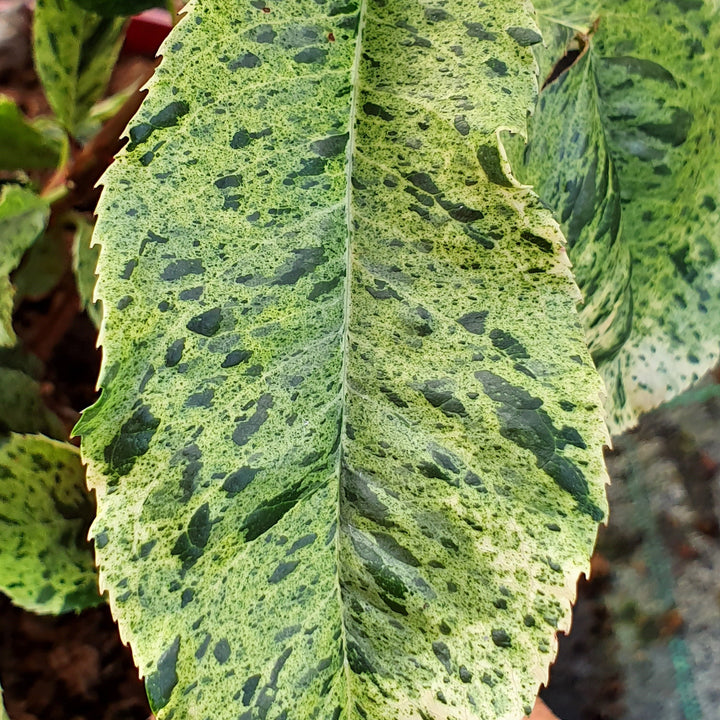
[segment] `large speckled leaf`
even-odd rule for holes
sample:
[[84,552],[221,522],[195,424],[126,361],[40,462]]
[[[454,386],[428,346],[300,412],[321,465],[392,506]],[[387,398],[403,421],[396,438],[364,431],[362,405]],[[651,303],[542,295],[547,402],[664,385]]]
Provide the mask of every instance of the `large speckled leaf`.
[[40,613],[58,613],[81,609],[101,602],[97,586],[97,579],[92,549],[87,540],[87,531],[94,515],[93,503],[85,488],[83,468],[78,451],[74,446],[39,435],[13,434],[0,438],[0,590],[19,606]]
[[74,134],[84,121],[95,101],[99,99],[105,89],[122,43],[124,23],[123,18],[103,18],[81,8],[70,0],[36,0],[33,29],[35,65],[48,100],[58,118],[70,133]]
[[568,238],[568,249],[585,301],[581,313],[595,361],[606,381],[609,397],[607,408],[611,429],[616,433],[636,422],[638,415],[682,391],[717,362],[720,309],[720,213],[717,206],[720,187],[720,156],[717,150],[717,129],[720,125],[720,77],[716,70],[720,41],[720,17],[715,3],[700,0],[686,3],[608,0],[589,7],[576,2],[538,4],[547,49],[539,53],[544,77],[563,52],[583,10],[586,27],[599,16],[599,24],[586,53],[572,68],[543,91],[532,123],[525,172],[543,199],[554,208]]
[[33,123],[24,118],[14,101],[8,97],[0,94],[0,169],[7,170],[23,169],[25,170],[51,168],[57,166],[65,153],[63,134],[62,129],[47,121],[40,120]]
[[454,0],[436,6],[401,0],[363,5],[296,0],[278,3],[196,1],[162,47],[163,61],[129,130],[130,143],[105,176],[95,240],[101,244],[97,293],[104,303],[102,397],[79,423],[90,484],[98,492],[98,517],[93,527],[103,586],[145,681],[157,718],[333,718],[385,720],[453,717],[517,719],[530,704],[553,656],[556,627],[566,627],[577,573],[585,567],[604,508],[600,391],[574,308],[577,296],[550,213],[506,175],[495,131],[504,126],[521,133],[536,87],[529,45],[539,40],[529,7],[513,2],[473,6]]
[[8,347],[15,344],[16,338],[12,325],[12,318],[14,289],[9,276],[11,272],[17,268],[25,252],[43,231],[49,215],[49,209],[46,202],[31,191],[15,185],[5,185],[0,192],[0,346]]

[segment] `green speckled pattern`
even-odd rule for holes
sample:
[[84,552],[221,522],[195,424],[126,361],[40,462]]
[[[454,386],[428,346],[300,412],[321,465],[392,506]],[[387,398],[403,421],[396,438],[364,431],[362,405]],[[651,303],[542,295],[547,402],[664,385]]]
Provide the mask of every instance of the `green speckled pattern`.
[[0,439],[0,588],[16,605],[35,612],[56,614],[100,604],[92,549],[86,538],[88,529],[94,514],[94,505],[85,488],[83,468],[78,450],[74,446],[42,436],[12,433]]
[[[702,0],[656,2],[617,0],[583,7],[585,25],[599,17],[599,26],[583,59],[542,92],[533,122],[525,172],[542,198],[554,208],[568,239],[568,251],[586,301],[581,313],[593,354],[608,387],[608,422],[614,434],[636,423],[638,416],[687,388],[717,362],[719,345],[716,318],[720,317],[720,162],[717,150],[717,130],[720,125],[720,12],[716,3]],[[574,27],[581,23],[576,2],[542,3],[537,4],[548,49],[540,54],[543,78],[561,55]]]
[[16,338],[12,325],[12,316],[15,290],[10,280],[10,273],[15,270],[20,263],[24,254],[43,231],[49,215],[49,209],[47,203],[31,191],[16,185],[5,185],[0,192],[0,347],[9,347],[15,344]]
[[102,95],[105,89],[123,41],[125,20],[121,18],[103,18],[81,8],[70,0],[36,0],[33,27],[33,44],[35,65],[48,101],[57,117],[70,134],[74,134],[86,117],[91,107]]
[[576,578],[587,562],[605,506],[600,389],[575,311],[576,294],[557,227],[533,195],[510,179],[495,132],[502,126],[522,132],[537,89],[530,45],[540,39],[529,6],[512,2],[479,8],[458,2],[282,2],[195,2],[162,47],[164,57],[142,109],[130,124],[128,148],[106,174],[95,238],[102,246],[97,294],[104,304],[102,397],[79,423],[90,484],[98,492],[98,516],[93,528],[102,579],[124,639],[131,644],[158,720],[197,718],[256,720],[416,720],[460,718],[516,720],[529,707],[554,655],[556,627],[567,627]]

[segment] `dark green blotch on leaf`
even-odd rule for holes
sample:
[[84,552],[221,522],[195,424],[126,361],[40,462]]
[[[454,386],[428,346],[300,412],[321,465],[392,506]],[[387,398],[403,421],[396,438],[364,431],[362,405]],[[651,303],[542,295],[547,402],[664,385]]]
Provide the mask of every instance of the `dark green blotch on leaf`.
[[256,411],[250,418],[239,422],[232,436],[233,441],[240,446],[245,445],[249,440],[268,418],[268,410],[273,407],[274,402],[272,397],[269,393],[265,393],[258,399]]
[[443,641],[436,641],[432,643],[432,648],[435,655],[438,659],[441,662],[448,672],[451,672],[451,655],[448,647]]
[[223,638],[216,644],[213,650],[213,654],[220,665],[224,664],[230,657],[231,651],[229,643],[227,639]]
[[189,111],[189,104],[183,101],[173,101],[166,106],[150,119],[151,125],[156,128],[166,128],[176,126],[180,117],[186,115]]
[[315,141],[310,144],[310,149],[316,154],[322,157],[333,157],[343,152],[347,143],[349,135],[348,132],[340,135],[332,135],[320,140]]
[[187,329],[195,333],[208,337],[215,335],[219,329],[221,321],[221,311],[219,307],[207,311],[192,318],[186,325]]
[[231,498],[246,488],[252,481],[258,473],[259,469],[244,466],[238,470],[228,475],[221,488],[226,491]]
[[525,230],[521,234],[522,239],[534,245],[544,252],[549,253],[553,253],[553,247],[550,241],[529,231]]
[[313,272],[318,266],[324,263],[327,259],[323,248],[319,247],[312,247],[308,248],[300,248],[292,250],[293,256],[290,267],[284,266],[280,271],[277,278],[271,282],[272,285],[293,285],[302,277]]
[[56,589],[52,585],[48,584],[41,588],[36,598],[36,603],[41,604],[45,604],[54,597],[56,593]]
[[324,63],[327,54],[326,50],[315,47],[309,47],[300,51],[294,58],[295,61],[302,64],[309,64],[316,63],[320,64]]
[[465,314],[456,321],[463,326],[468,332],[479,335],[485,334],[485,323],[488,313],[487,311],[476,311]]
[[357,10],[357,2],[349,2],[343,4],[341,3],[335,4],[331,6],[328,15],[332,17],[339,15],[345,15],[353,13]]
[[229,352],[221,365],[222,368],[228,368],[236,366],[241,363],[247,361],[251,356],[253,352],[246,350],[236,350]]
[[499,329],[493,329],[490,334],[490,338],[493,344],[497,349],[501,350],[514,359],[524,359],[529,358],[526,348],[511,334]]
[[506,648],[510,647],[512,643],[510,637],[506,631],[501,629],[493,629],[491,632],[491,636],[494,644],[499,647]]
[[229,62],[227,66],[229,70],[234,71],[241,68],[250,69],[258,67],[262,64],[262,60],[258,56],[251,52],[247,52],[230,62]]
[[439,193],[440,191],[429,174],[422,172],[416,172],[407,176],[407,179],[416,187],[423,191],[433,195]]
[[282,562],[276,567],[272,574],[268,579],[268,584],[277,584],[283,580],[291,573],[295,570],[299,563],[299,561]]
[[681,145],[686,140],[693,121],[693,115],[689,112],[680,108],[674,108],[669,122],[665,123],[644,123],[639,125],[639,129],[645,133],[661,141],[674,147]]
[[537,466],[550,476],[560,488],[571,494],[576,501],[580,510],[598,521],[605,515],[589,498],[589,485],[583,473],[569,460],[556,451],[569,443],[581,448],[584,443],[578,433],[567,426],[559,430],[553,423],[551,417],[542,409],[543,401],[529,394],[524,388],[513,385],[497,375],[488,371],[475,372],[476,377],[483,384],[486,394],[499,405],[496,411],[501,424],[501,435],[521,448],[528,450],[536,457]]
[[170,263],[165,267],[161,275],[162,280],[171,281],[192,274],[204,274],[204,268],[201,261],[197,259],[181,259]]
[[493,183],[502,187],[511,187],[512,184],[505,174],[502,168],[500,154],[497,146],[493,144],[479,145],[476,155],[488,179]]
[[[179,118],[185,115],[189,112],[189,105],[183,101],[173,101],[151,118],[149,122],[140,123],[129,130],[130,140],[128,150],[132,150],[149,139],[152,134],[156,129],[172,127],[177,125]],[[152,151],[144,154],[140,160],[143,165],[148,165],[152,160],[154,156]],[[153,149],[158,150],[159,145]]]
[[298,484],[264,502],[248,515],[241,529],[246,532],[245,539],[251,541],[262,535],[275,525],[281,518],[295,506],[303,494],[302,486]]
[[672,74],[661,65],[652,61],[640,58],[636,58],[631,56],[618,56],[614,57],[605,57],[601,59],[602,63],[610,66],[621,67],[625,69],[627,73],[638,75],[642,77],[663,82],[674,88],[677,88],[677,82]]
[[242,696],[242,702],[245,707],[249,706],[259,683],[260,675],[259,674],[248,677],[242,688],[243,695]]
[[214,184],[218,189],[233,188],[239,187],[242,182],[242,177],[239,175],[229,175],[217,179]]
[[517,26],[514,26],[507,28],[506,32],[511,36],[516,43],[522,47],[526,47],[540,43],[542,40],[542,36],[537,32],[531,29]]
[[375,116],[380,118],[386,121],[390,121],[394,120],[394,116],[386,110],[380,106],[374,103],[370,102],[366,102],[363,106],[363,110],[366,115],[371,116]]
[[244,129],[239,129],[233,136],[230,143],[230,147],[233,149],[239,149],[245,147],[249,144],[251,139],[248,131]]
[[150,442],[156,431],[160,421],[151,414],[149,406],[141,405],[133,414],[129,420],[122,425],[120,430],[106,448],[104,455],[110,474],[125,475],[131,471],[137,459],[148,451]]
[[469,22],[465,22],[464,24],[467,30],[467,35],[482,40],[492,41],[496,39],[497,35],[495,33],[486,31],[484,27],[481,23]]
[[499,76],[506,76],[508,72],[507,64],[499,59],[494,58],[490,58],[483,63],[492,70],[496,74]]
[[204,503],[193,515],[190,520],[188,526],[188,536],[191,542],[197,547],[204,548],[208,541],[212,526],[209,515],[209,503]]
[[146,680],[146,689],[151,709],[155,714],[168,704],[173,690],[178,681],[176,670],[180,641],[179,634],[173,642],[164,652],[158,661],[157,668]]

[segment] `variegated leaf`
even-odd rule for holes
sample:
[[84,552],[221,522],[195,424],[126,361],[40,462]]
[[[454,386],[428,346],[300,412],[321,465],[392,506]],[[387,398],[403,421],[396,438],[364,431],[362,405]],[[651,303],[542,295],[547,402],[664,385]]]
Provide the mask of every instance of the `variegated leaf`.
[[536,89],[529,45],[540,40],[529,7],[512,1],[474,7],[455,0],[438,5],[395,0],[357,4],[298,0],[280,3],[195,1],[162,48],[164,59],[129,133],[129,146],[106,174],[95,239],[102,245],[97,293],[104,305],[102,397],[79,424],[91,486],[98,492],[98,516],[93,528],[101,571],[123,638],[130,642],[157,718],[500,718],[516,720],[530,705],[554,653],[556,627],[566,627],[577,573],[584,568],[605,509],[599,386],[574,309],[577,297],[555,224],[532,195],[509,178],[495,132],[505,126],[521,133]]
[[70,134],[74,134],[86,118],[92,106],[103,94],[119,52],[123,38],[124,18],[103,18],[81,8],[70,0],[36,0],[33,27],[35,65],[49,103],[60,121]]
[[542,91],[526,155],[526,178],[555,210],[568,239],[569,252],[585,301],[581,313],[593,354],[608,387],[608,421],[614,433],[634,424],[640,414],[681,392],[718,361],[718,330],[713,319],[720,317],[720,213],[717,208],[720,191],[720,157],[717,151],[717,129],[720,125],[720,77],[715,69],[720,45],[720,15],[713,1],[684,3],[609,0],[589,6],[575,2],[537,3],[547,49],[538,53],[545,78],[578,26],[587,28],[599,18],[587,50],[577,63]]
[[87,531],[94,514],[94,505],[84,485],[84,472],[77,449],[68,443],[61,442],[39,435],[11,434],[0,439],[0,590],[19,606],[39,613],[62,613],[98,604],[100,599],[92,549],[87,540]]
[[0,191],[0,347],[8,347],[15,344],[16,338],[12,325],[14,289],[9,277],[11,272],[17,268],[24,254],[43,231],[49,215],[47,202],[31,191],[16,185],[4,185]]

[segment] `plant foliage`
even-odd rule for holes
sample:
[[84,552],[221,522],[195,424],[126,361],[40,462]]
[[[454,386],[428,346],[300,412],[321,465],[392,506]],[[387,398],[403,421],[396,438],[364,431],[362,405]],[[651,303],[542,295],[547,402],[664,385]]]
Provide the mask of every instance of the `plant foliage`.
[[41,234],[45,227],[49,212],[47,203],[32,192],[15,185],[6,185],[0,191],[0,347],[8,347],[15,344],[16,338],[12,325],[12,316],[14,296],[14,289],[10,281],[10,274],[20,263],[24,254]]
[[713,320],[720,316],[720,214],[717,210],[720,157],[717,152],[717,129],[720,125],[720,78],[715,70],[720,44],[720,24],[713,3],[637,2],[604,1],[596,10],[584,3],[536,3],[547,47],[538,53],[543,78],[580,26],[587,32],[595,20],[597,25],[577,63],[542,92],[525,155],[525,177],[555,210],[568,240],[568,250],[585,301],[581,313],[592,353],[608,388],[608,421],[614,433],[636,424],[639,415],[684,390],[718,361],[718,332]]
[[102,395],[78,426],[99,511],[93,530],[102,578],[123,637],[131,643],[157,717],[325,718],[474,717],[516,718],[530,707],[554,651],[556,628],[567,626],[577,573],[584,568],[605,508],[600,389],[575,313],[577,294],[552,217],[509,173],[496,133],[503,127],[522,134],[537,86],[530,46],[540,40],[529,6],[498,2],[477,9],[455,1],[432,7],[415,2],[240,4],[215,0],[195,3],[168,39],[144,106],[129,126],[129,146],[106,174],[95,238],[102,245],[97,292],[104,305]]
[[[82,464],[59,417],[46,406],[41,363],[18,344],[11,321],[20,301],[69,293],[100,327],[102,396],[77,425],[98,510],[92,529],[102,588],[133,652],[158,720],[205,718],[252,720],[448,720],[459,717],[515,720],[529,709],[555,652],[555,631],[567,627],[577,574],[586,570],[598,523],[605,518],[602,387],[593,359],[608,386],[607,419],[614,433],[692,383],[717,360],[719,177],[715,148],[720,101],[718,8],[714,0],[482,3],[470,6],[457,0],[194,0],[162,48],[163,60],[128,131],[128,144],[105,175],[93,247],[90,211],[98,162],[136,106],[133,87],[95,104],[104,91],[122,40],[125,15],[138,7],[113,0],[37,0],[34,27],[36,67],[57,119],[26,120],[9,98],[0,98],[0,169],[10,172],[0,194],[0,586],[18,604],[43,612],[64,612],[100,602],[94,565],[85,535],[96,508],[82,488]],[[37,171],[61,167],[40,192]]]
[[42,119],[30,122],[22,116],[14,102],[10,98],[0,95],[0,170],[24,169],[28,170],[52,168],[58,165],[65,152],[65,142],[61,132],[55,123]]
[[58,613],[81,609],[100,602],[93,559],[86,537],[94,512],[93,504],[85,489],[83,469],[77,449],[67,443],[54,440],[42,435],[23,435],[12,433],[0,443],[0,502],[3,506],[0,521],[0,588],[18,606],[41,613]]
[[122,43],[124,23],[124,18],[104,18],[83,9],[70,0],[37,0],[33,23],[35,64],[49,102],[58,119],[71,134],[75,134],[85,119],[91,107],[102,96]]

